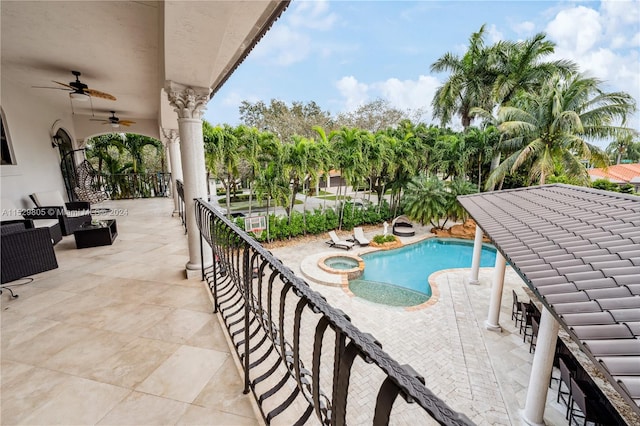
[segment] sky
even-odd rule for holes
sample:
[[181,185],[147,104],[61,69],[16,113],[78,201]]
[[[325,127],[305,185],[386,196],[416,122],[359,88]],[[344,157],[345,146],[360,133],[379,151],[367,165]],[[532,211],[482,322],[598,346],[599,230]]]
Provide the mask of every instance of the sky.
[[[402,110],[423,110],[422,122],[434,123],[430,104],[435,90],[446,80],[448,73],[430,73],[430,64],[447,52],[464,55],[470,35],[486,23],[486,44],[492,44],[500,40],[523,40],[543,31],[556,45],[555,54],[548,59],[571,59],[578,63],[583,73],[603,80],[603,88],[608,91],[626,91],[640,103],[640,0],[580,1],[351,1],[293,0],[280,18],[208,104],[204,118],[212,124],[227,123],[234,126],[240,124],[239,106],[242,101],[269,103],[274,98],[289,103],[315,101],[321,108],[334,114],[351,111],[365,103],[381,98]],[[640,131],[640,114],[636,113],[627,124]]]

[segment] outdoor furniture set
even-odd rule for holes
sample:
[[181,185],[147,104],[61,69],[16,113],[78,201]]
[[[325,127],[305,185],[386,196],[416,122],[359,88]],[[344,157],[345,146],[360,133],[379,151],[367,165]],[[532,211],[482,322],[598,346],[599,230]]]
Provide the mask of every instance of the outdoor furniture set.
[[[74,235],[77,249],[112,244],[117,235],[116,220],[92,220],[90,202],[75,202],[65,203],[59,191],[37,192],[29,197],[37,206],[29,209],[18,209],[11,200],[2,199],[1,246],[1,283],[5,284],[27,276],[57,268],[58,266],[53,246],[61,240],[63,235]],[[9,287],[2,286],[0,294],[3,288],[11,292],[12,296],[17,297]]]

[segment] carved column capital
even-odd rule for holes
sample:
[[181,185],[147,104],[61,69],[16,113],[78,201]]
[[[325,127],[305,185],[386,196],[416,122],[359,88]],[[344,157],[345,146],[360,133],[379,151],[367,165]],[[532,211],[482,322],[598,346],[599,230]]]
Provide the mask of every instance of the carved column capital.
[[166,142],[167,146],[169,144],[178,143],[179,141],[179,133],[177,129],[169,129],[161,128],[161,130],[163,137]]
[[174,109],[180,118],[192,118],[201,119],[207,104],[211,90],[210,88],[195,87],[195,88],[187,86],[171,81],[167,81],[165,87],[170,104]]

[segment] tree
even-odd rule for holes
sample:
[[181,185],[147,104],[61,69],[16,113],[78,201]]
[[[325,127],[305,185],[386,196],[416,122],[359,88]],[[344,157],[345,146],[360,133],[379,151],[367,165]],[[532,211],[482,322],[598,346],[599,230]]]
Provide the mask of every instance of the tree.
[[613,124],[617,121],[624,122],[627,116],[635,110],[635,103],[632,97],[623,92],[606,93],[599,89],[600,81],[578,75],[567,80],[558,75],[544,83],[539,93],[522,93],[514,102],[514,106],[501,107],[498,114],[501,123],[498,129],[503,133],[505,146],[514,152],[492,172],[487,182],[488,187],[527,164],[530,181],[544,184],[547,177],[553,173],[557,162],[561,163],[567,176],[578,178],[588,185],[589,178],[583,161],[588,161],[597,166],[607,164],[607,158],[605,152],[586,141],[592,139],[605,139],[629,132],[627,128]]
[[435,228],[440,228],[439,223],[441,219],[446,217],[447,211],[448,199],[449,195],[443,182],[435,176],[428,177],[422,174],[409,181],[403,203],[405,214],[413,220],[420,221],[421,224],[429,223]]
[[389,101],[379,98],[359,106],[355,111],[339,114],[336,121],[340,127],[357,128],[374,133],[388,128],[395,127],[403,120],[413,120],[417,121],[423,114],[422,110],[414,111],[403,111],[397,108],[391,106]]
[[239,107],[240,119],[245,125],[256,128],[262,131],[268,131],[274,133],[282,142],[289,143],[294,135],[310,138],[314,135],[313,126],[320,126],[324,128],[333,128],[333,120],[329,112],[325,112],[313,101],[306,104],[298,101],[292,102],[291,106],[281,100],[271,99],[269,106],[262,101],[254,103],[243,101]]
[[482,25],[479,31],[472,34],[469,40],[469,46],[467,52],[461,57],[449,52],[446,53],[432,64],[430,68],[432,72],[450,71],[448,79],[437,89],[432,102],[434,118],[438,118],[443,126],[449,123],[455,114],[460,115],[463,128],[467,128],[471,123],[473,117],[471,111],[472,107],[480,107],[490,111],[493,105],[491,95],[493,84],[495,80],[495,71],[492,64],[492,51],[484,46],[485,25]]
[[529,39],[517,42],[507,41],[500,41],[492,47],[494,60],[493,66],[497,77],[493,83],[492,94],[495,104],[507,106],[520,92],[536,92],[550,78],[556,74],[561,74],[565,79],[578,72],[577,64],[568,60],[560,60],[549,62],[542,62],[543,58],[553,53],[556,44],[546,39],[546,33],[539,33]]
[[110,153],[108,152],[110,147],[114,147],[121,153],[125,149],[123,144],[124,134],[114,133],[110,133],[108,134],[101,135],[88,139],[86,153],[88,158],[97,158],[98,162],[97,171],[99,175],[102,174],[103,164],[106,160],[106,159],[111,157]]
[[629,133],[624,135],[620,135],[616,140],[610,143],[606,149],[607,154],[611,156],[612,161],[616,164],[620,164],[623,158],[627,160],[629,152],[633,152],[633,148],[634,143],[633,138],[633,133]]
[[232,190],[235,194],[236,180],[239,174],[240,152],[240,145],[239,140],[234,131],[229,125],[215,127],[207,126],[203,126],[203,135],[205,147],[205,163],[207,168],[211,173],[222,181],[226,191],[226,197],[227,217],[230,218],[231,210],[230,199]]
[[145,171],[144,148],[148,146],[152,147],[158,152],[162,151],[163,145],[159,140],[149,137],[143,135],[127,133],[122,141],[123,146],[127,150],[131,157],[131,169],[133,173],[141,173]]

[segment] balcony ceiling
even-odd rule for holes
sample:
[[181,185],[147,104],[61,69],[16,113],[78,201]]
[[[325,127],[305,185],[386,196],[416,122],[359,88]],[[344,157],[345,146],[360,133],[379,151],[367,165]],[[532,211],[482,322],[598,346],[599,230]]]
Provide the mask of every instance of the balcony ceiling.
[[116,102],[93,97],[93,112],[103,118],[113,109],[121,118],[158,120],[160,126],[173,127],[161,113],[162,91],[166,79],[193,86],[219,88],[284,9],[289,2],[267,1],[199,1],[181,2],[131,1],[4,1],[0,2],[1,24],[1,55],[2,85],[8,84],[60,110],[75,112],[74,121],[80,116],[91,117],[91,103],[74,101],[72,106],[66,92],[62,90],[38,89],[32,86],[56,87],[52,80],[67,84],[74,79],[71,70],[82,72],[81,81],[90,88],[115,95]]

